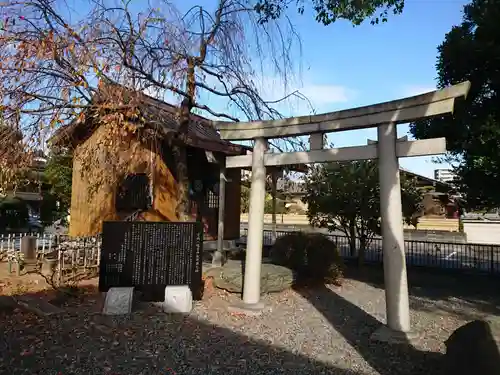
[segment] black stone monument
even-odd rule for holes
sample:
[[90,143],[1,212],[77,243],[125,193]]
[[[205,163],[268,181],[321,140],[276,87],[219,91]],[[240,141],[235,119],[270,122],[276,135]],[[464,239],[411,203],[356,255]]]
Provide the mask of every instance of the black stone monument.
[[100,261],[99,290],[104,293],[111,287],[133,287],[141,293],[144,300],[149,301],[163,301],[165,286],[188,285],[192,291],[194,300],[201,300],[202,288],[202,257],[203,233],[201,223],[197,222],[148,222],[108,221],[103,223],[101,258]]

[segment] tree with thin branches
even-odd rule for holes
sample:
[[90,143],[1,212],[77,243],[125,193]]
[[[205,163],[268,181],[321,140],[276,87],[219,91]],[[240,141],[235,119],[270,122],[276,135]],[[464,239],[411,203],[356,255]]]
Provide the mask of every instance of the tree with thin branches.
[[[198,4],[184,11],[167,1],[160,1],[157,7],[147,5],[138,10],[130,0],[111,2],[107,0],[88,0],[86,8],[79,2],[79,9],[89,9],[85,15],[76,14],[66,2],[55,0],[20,0],[1,5],[0,64],[3,79],[0,85],[1,111],[6,123],[23,134],[23,155],[29,155],[29,150],[42,146],[50,133],[72,122],[92,121],[93,125],[112,124],[112,130],[98,147],[110,146],[130,136],[146,137],[147,130],[160,128],[150,118],[145,125],[139,98],[145,93],[161,99],[168,97],[176,102],[178,129],[169,139],[176,160],[181,200],[177,210],[180,217],[187,212],[187,190],[186,151],[180,145],[186,136],[193,111],[200,111],[212,117],[233,120],[262,120],[283,117],[275,106],[291,96],[300,96],[299,92],[292,92],[284,98],[263,98],[259,91],[259,80],[270,74],[279,76],[286,86],[296,72],[294,46],[301,42],[288,19],[284,18],[271,22],[261,23],[259,14],[250,2],[234,0],[219,0],[213,9]],[[99,153],[89,149],[81,157],[87,164],[87,170],[99,161]],[[109,152],[105,163],[124,163],[128,161],[113,160],[113,153]],[[223,110],[217,108],[214,97],[228,104]],[[105,178],[120,178],[115,172],[108,176],[95,176],[98,182]],[[284,149],[277,141],[274,146]],[[116,166],[109,170],[121,170]]]

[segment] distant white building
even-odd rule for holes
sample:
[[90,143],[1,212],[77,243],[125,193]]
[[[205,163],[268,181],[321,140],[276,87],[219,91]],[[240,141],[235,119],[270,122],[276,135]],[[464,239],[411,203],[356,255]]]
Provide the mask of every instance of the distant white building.
[[242,168],[241,173],[242,180],[250,180],[251,178],[251,171],[249,170],[243,169]]
[[434,179],[443,182],[448,183],[452,183],[456,176],[451,169],[437,169],[435,170],[434,171]]

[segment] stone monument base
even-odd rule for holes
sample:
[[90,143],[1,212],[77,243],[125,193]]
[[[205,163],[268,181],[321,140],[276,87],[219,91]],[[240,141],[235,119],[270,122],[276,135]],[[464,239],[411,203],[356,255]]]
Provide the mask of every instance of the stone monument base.
[[[232,293],[242,293],[243,289],[243,280],[244,278],[241,261],[229,261],[222,267],[209,269],[205,274],[206,277],[213,277],[214,286]],[[278,293],[289,288],[293,285],[295,278],[294,272],[285,267],[272,264],[262,264],[261,269],[261,278],[260,285],[262,294],[273,293]]]
[[123,315],[130,314],[132,310],[133,297],[134,287],[111,287],[106,294],[103,310],[103,315]]
[[163,311],[167,313],[187,313],[191,312],[193,304],[193,296],[189,286],[169,286],[165,287],[165,299],[162,305]]
[[249,304],[242,302],[237,304],[229,306],[228,310],[233,313],[238,314],[250,316],[258,316],[262,314],[264,310],[265,305],[261,302],[260,302],[253,304]]
[[414,332],[407,332],[397,331],[392,329],[386,325],[383,325],[377,329],[372,335],[371,340],[375,341],[384,342],[390,344],[406,344],[410,345],[418,338],[418,334]]

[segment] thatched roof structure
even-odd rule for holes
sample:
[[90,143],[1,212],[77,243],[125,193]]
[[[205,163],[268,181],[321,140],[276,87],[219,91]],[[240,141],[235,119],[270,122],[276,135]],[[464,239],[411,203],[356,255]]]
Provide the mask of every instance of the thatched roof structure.
[[[110,83],[101,85],[98,93],[93,99],[92,105],[85,109],[85,120],[81,121],[77,119],[57,130],[50,140],[51,145],[58,146],[70,146],[75,147],[89,138],[99,125],[99,121],[94,121],[96,116],[94,112],[107,103],[113,103],[116,112],[120,110],[120,106],[138,109],[141,115],[145,120],[146,127],[153,131],[158,138],[164,138],[178,131],[179,127],[177,116],[178,108],[170,104],[154,98],[143,93],[134,91],[118,84]],[[210,120],[192,113],[187,136],[183,138],[186,145],[210,151],[231,154],[244,154],[249,148],[245,146],[232,143],[221,139],[219,133],[212,126]]]

